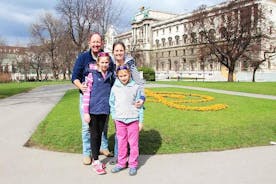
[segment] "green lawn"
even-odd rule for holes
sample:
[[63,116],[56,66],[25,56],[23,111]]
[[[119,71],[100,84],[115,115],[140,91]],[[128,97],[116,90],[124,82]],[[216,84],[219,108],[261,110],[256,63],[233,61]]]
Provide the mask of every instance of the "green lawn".
[[18,82],[4,83],[0,83],[0,99],[3,98],[4,98],[17,94],[30,91],[32,89],[39,86],[48,85],[64,83],[69,83],[69,81],[44,81],[42,82]]
[[[227,104],[228,108],[223,110],[206,112],[188,111],[184,111],[170,108],[162,104],[154,102],[146,102],[144,129],[140,135],[140,148],[141,154],[197,152],[202,151],[221,150],[264,145],[268,145],[270,141],[276,141],[276,101],[228,95],[199,91],[194,91],[176,88],[153,88],[152,91],[167,91],[193,93],[212,96],[216,100],[207,103],[220,103]],[[66,93],[64,97],[39,126],[27,144],[46,149],[68,152],[81,152],[81,124],[78,109],[78,90],[71,90]],[[113,148],[114,125],[110,120],[109,137],[110,148]],[[259,84],[267,89],[263,90],[268,91],[275,87],[274,83],[271,83],[274,87],[266,86],[262,83],[255,83],[252,85]],[[251,88],[251,84],[245,84],[246,91]],[[196,106],[207,105],[205,103],[201,103]],[[217,86],[223,86],[223,82]],[[236,84],[242,83],[231,83],[231,85]]]
[[276,95],[276,82],[254,82],[256,83],[250,82],[203,82],[199,81],[195,82],[185,81],[159,81],[154,83],[164,84],[181,85],[186,86],[190,86],[208,88],[220,89],[234,91],[245,92],[261,94],[274,95]]

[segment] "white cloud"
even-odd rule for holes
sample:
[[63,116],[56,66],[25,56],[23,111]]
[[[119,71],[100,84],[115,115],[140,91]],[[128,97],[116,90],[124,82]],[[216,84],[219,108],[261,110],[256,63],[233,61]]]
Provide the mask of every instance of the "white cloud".
[[[31,24],[36,22],[41,14],[49,11],[55,14],[55,7],[59,0],[19,0],[1,0],[0,3],[1,10],[0,13],[0,20],[2,24],[0,31],[0,36],[7,39],[9,43],[15,42],[15,40],[22,40],[26,41],[29,34],[29,28]],[[145,8],[149,8],[153,10],[162,11],[173,13],[179,13],[191,12],[201,4],[205,4],[208,6],[220,3],[225,0],[198,0],[194,1],[188,0],[114,0],[113,3],[124,7],[124,11],[120,20],[123,24],[123,27],[130,27],[130,22],[132,18],[139,10],[143,5]],[[26,37],[22,36],[26,34]]]
[[46,9],[41,9],[43,8],[38,9],[24,8],[17,6],[12,5],[14,4],[9,4],[0,2],[1,11],[0,12],[0,18],[6,20],[8,20],[13,23],[18,23],[28,25],[35,22],[36,20],[42,12],[46,11]]

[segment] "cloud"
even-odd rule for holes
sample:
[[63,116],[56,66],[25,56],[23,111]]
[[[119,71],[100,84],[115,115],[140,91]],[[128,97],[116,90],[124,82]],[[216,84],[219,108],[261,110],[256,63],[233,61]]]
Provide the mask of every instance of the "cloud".
[[[23,5],[25,6],[21,6],[20,3],[15,5],[12,3],[8,3],[0,2],[1,12],[0,10],[0,15],[1,19],[8,20],[14,23],[30,24],[34,22],[39,16],[41,13],[46,11],[48,10],[44,8],[34,8],[35,6],[34,7],[26,6],[26,4]],[[48,9],[49,12],[51,10],[49,9]]]
[[[39,16],[45,12],[51,12],[56,15],[55,8],[59,0],[19,0],[1,0],[0,3],[1,10],[0,13],[0,21],[1,23],[0,36],[12,43],[13,41],[18,39],[27,40],[25,37],[29,37],[29,29],[32,23],[35,23],[39,18]],[[198,0],[196,1],[186,0],[127,0],[113,0],[114,5],[122,6],[124,10],[121,15],[120,21],[122,30],[130,29],[132,19],[142,6],[149,8],[153,10],[179,14],[193,11],[197,7],[202,4],[211,5],[217,4],[225,0]],[[16,39],[12,39],[13,36]]]
[[1,9],[0,14],[1,29],[0,30],[0,36],[6,40],[10,44],[17,43],[21,41],[25,43],[29,38],[30,34],[29,31],[31,24],[35,23],[38,19],[41,14],[47,11],[54,12],[54,8],[58,0],[51,1],[47,1],[27,0],[1,0],[0,5]]

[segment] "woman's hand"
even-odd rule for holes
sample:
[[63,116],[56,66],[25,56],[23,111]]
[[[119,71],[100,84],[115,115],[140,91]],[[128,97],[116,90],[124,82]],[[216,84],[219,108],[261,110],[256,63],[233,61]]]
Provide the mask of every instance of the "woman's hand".
[[91,114],[85,113],[84,114],[84,120],[86,123],[90,123],[91,118],[90,115]]
[[143,123],[139,123],[139,133],[143,128]]

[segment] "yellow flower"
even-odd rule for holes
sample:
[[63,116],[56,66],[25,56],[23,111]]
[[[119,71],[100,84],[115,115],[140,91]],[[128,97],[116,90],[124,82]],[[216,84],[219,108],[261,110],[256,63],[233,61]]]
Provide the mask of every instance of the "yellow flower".
[[[154,92],[150,90],[146,89],[145,91],[147,96],[151,99],[147,100],[149,102],[159,102],[169,107],[178,109],[183,110],[205,111],[215,111],[224,109],[228,107],[226,104],[216,104],[205,106],[188,106],[181,104],[184,103],[195,103],[208,102],[214,100],[214,97],[209,96],[205,95],[195,94],[189,94],[178,92]],[[186,99],[187,97],[192,98],[190,99]],[[195,98],[200,98],[198,99],[193,99]],[[177,99],[175,100],[170,100],[172,99]]]

